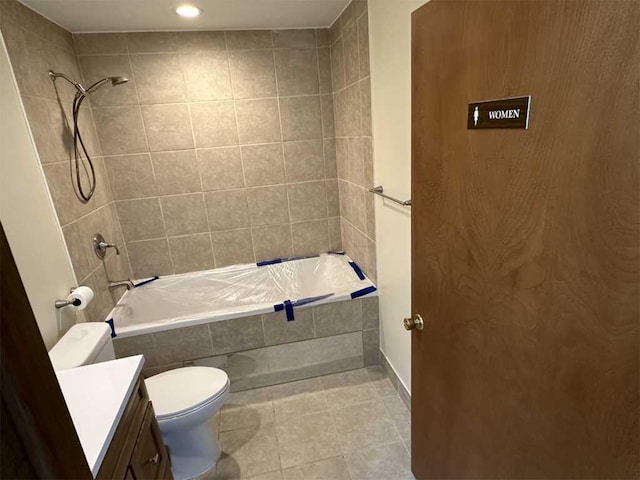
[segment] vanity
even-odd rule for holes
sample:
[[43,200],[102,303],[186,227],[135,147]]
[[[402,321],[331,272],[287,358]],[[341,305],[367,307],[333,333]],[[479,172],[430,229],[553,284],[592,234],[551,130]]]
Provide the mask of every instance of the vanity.
[[185,367],[160,373],[144,380],[140,376],[145,357],[137,355],[116,360],[109,326],[103,322],[89,322],[73,325],[50,351],[49,355],[69,411],[94,479],[140,479],[175,478],[179,480],[194,479],[212,470],[221,454],[221,448],[209,421],[224,403],[230,388],[228,376],[224,371],[209,367]]
[[173,479],[168,451],[163,442],[153,408],[141,373],[144,362],[142,354],[125,358],[81,366],[56,372],[57,377],[93,477],[97,479]]

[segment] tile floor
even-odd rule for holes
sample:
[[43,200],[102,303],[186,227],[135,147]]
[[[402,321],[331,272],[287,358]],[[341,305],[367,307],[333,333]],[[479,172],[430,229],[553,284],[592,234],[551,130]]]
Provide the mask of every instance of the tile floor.
[[226,404],[213,421],[213,428],[217,429],[223,452],[215,470],[203,476],[202,480],[252,479],[257,480],[335,480],[349,479],[394,480],[414,479],[410,469],[410,414],[380,366],[362,369],[279,385],[229,394]]

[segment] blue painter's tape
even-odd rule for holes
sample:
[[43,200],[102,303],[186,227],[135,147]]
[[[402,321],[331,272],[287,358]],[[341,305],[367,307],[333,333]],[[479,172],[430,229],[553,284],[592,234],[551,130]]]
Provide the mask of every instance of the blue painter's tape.
[[320,295],[322,296],[309,297],[297,300],[292,303],[296,307],[304,305],[321,300],[328,298],[334,295],[334,293],[328,293],[330,294]]
[[277,259],[258,262],[255,264],[259,267],[277,264],[287,262],[311,258],[315,258],[319,257],[319,255],[315,255],[313,256],[299,256],[289,257]]
[[373,286],[370,286],[365,288],[351,293],[351,298],[354,299],[363,296],[367,295],[367,294],[375,292],[377,288]]
[[115,338],[117,335],[115,331],[114,321],[113,319],[109,319],[104,322],[106,323],[110,326],[111,332],[111,338]]
[[353,269],[357,275],[360,280],[364,280],[365,279],[365,275],[364,274],[360,268],[355,262],[351,261],[349,264]]
[[307,259],[313,258],[317,258],[320,256],[318,255],[312,255],[308,256],[299,256],[289,257],[283,260],[286,261],[291,261]]
[[293,306],[290,300],[286,300],[284,303],[284,308],[286,313],[287,321],[291,321],[295,320],[294,312],[293,310]]
[[255,264],[259,267],[276,264],[282,263],[283,261],[283,259],[273,259],[275,260],[271,260],[258,262]]
[[334,293],[329,293],[321,296],[309,297],[292,301],[290,300],[285,300],[284,303],[274,305],[274,311],[277,312],[282,311],[286,311],[287,321],[291,321],[295,320],[294,313],[294,307],[298,307],[314,302],[325,299],[334,295]]
[[134,284],[134,288],[136,288],[145,285],[154,281],[160,278],[159,276],[155,276],[151,278],[143,281],[136,284]]

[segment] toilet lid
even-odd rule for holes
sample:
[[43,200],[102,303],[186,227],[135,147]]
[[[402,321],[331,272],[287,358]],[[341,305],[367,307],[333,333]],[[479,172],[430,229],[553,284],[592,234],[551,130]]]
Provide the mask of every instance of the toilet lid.
[[225,372],[217,368],[197,367],[185,367],[167,371],[147,378],[145,380],[150,399],[153,403],[154,409],[157,416],[169,416],[176,415],[196,407],[217,397],[228,388],[228,377]]

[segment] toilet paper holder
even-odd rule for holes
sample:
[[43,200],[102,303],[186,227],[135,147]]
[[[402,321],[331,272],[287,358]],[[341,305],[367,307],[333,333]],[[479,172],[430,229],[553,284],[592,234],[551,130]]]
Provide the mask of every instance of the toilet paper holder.
[[[79,306],[80,302],[81,303],[79,299],[75,299],[71,300],[66,299],[64,300],[56,300],[54,304],[56,309],[60,309],[70,305]],[[78,287],[75,287],[70,289],[70,293],[74,293],[72,292]]]
[[70,307],[76,310],[82,310],[86,308],[88,304],[92,301],[95,295],[92,288],[85,286],[71,288],[69,296],[65,299],[57,299],[54,304],[57,310],[66,307]]
[[67,306],[72,305],[78,307],[81,303],[79,299],[75,299],[71,301],[67,300],[56,300],[54,306],[55,304],[55,308],[60,309]]

